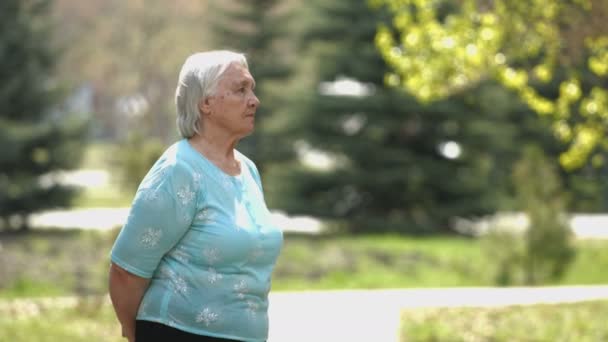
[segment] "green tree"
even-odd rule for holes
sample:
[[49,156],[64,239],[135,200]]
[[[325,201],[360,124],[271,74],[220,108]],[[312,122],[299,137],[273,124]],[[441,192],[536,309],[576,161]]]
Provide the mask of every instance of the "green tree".
[[538,125],[538,120],[531,123],[528,109],[499,87],[489,84],[429,105],[424,104],[399,90],[384,86],[383,75],[390,70],[373,44],[377,21],[383,19],[384,13],[372,11],[364,2],[356,1],[327,3],[323,1],[310,1],[298,12],[303,21],[298,82],[301,87],[291,107],[296,112],[292,126],[292,138],[303,161],[319,153],[330,160],[325,167],[304,162],[273,170],[273,179],[278,179],[269,190],[270,194],[283,193],[274,200],[276,205],[292,213],[302,213],[343,222],[350,231],[377,231],[428,232],[436,229],[447,230],[452,217],[483,214],[494,211],[509,190],[509,163],[519,158],[516,143],[526,134],[531,135],[525,139],[538,139],[533,128],[525,129],[525,125]]
[[152,139],[144,135],[140,132],[131,132],[122,144],[117,148],[109,159],[109,163],[116,172],[115,177],[118,182],[122,185],[123,191],[129,195],[134,196],[143,178],[158,159],[159,159],[167,147],[158,139]]
[[595,164],[603,164],[605,151],[608,146],[604,138],[608,124],[608,93],[606,89],[608,70],[608,26],[604,25],[608,17],[608,2],[601,0],[541,0],[519,1],[502,0],[490,1],[462,0],[369,0],[373,6],[384,6],[393,14],[391,25],[381,24],[374,41],[392,70],[386,74],[386,82],[392,86],[403,87],[425,101],[437,99],[459,91],[485,79],[493,78],[514,91],[537,113],[552,118],[554,134],[571,147],[559,157],[561,164],[568,169],[580,168],[591,156]]
[[254,160],[260,169],[265,169],[268,164],[288,160],[293,157],[287,144],[277,144],[277,141],[285,138],[286,130],[282,123],[288,114],[285,95],[289,93],[289,80],[292,73],[293,49],[291,40],[293,33],[290,29],[289,21],[293,19],[293,3],[276,0],[232,0],[212,3],[211,10],[214,14],[211,20],[212,24],[211,28],[214,33],[215,47],[219,49],[232,49],[246,54],[251,72],[256,80],[256,94],[261,101],[261,105],[257,113],[256,128],[252,135],[243,140],[239,146],[240,150]]
[[0,217],[4,223],[4,227],[14,227],[27,228],[27,214],[43,209],[68,205],[72,191],[54,181],[49,176],[53,171],[69,169],[77,165],[81,154],[82,141],[85,131],[81,120],[77,120],[63,113],[60,105],[61,93],[53,76],[53,70],[57,54],[52,45],[52,24],[48,15],[50,2],[43,0],[8,0],[0,2],[0,106],[0,143],[3,147],[0,157]]

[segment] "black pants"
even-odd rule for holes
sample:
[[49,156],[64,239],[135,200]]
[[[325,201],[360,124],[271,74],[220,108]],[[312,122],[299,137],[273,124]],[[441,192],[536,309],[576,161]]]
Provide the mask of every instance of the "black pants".
[[240,342],[240,341],[200,335],[194,334],[177,329],[171,327],[160,323],[142,320],[136,320],[136,342],[165,342],[163,341],[172,342]]

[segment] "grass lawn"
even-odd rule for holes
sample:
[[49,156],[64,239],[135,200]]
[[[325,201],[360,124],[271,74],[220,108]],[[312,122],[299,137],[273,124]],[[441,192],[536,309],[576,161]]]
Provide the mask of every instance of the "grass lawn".
[[67,307],[43,305],[38,301],[34,300],[28,301],[27,305],[7,305],[5,301],[0,303],[0,341],[23,342],[55,342],[59,341],[84,342],[102,341],[107,342],[126,342],[121,336],[120,327],[115,317],[110,304],[108,300],[95,299],[91,300],[81,299],[76,307]]
[[[489,272],[490,264],[483,256],[479,240],[449,237],[415,238],[392,235],[384,236],[323,236],[315,237],[286,235],[285,244],[273,276],[273,290],[384,288],[469,286],[493,286]],[[42,230],[24,234],[0,234],[0,297],[6,298],[42,296],[102,294],[106,292],[110,249],[118,230],[102,232],[92,231],[51,231]],[[608,284],[608,273],[596,271],[608,268],[608,241],[579,241],[577,257],[563,279],[552,285],[575,284]]]
[[10,233],[0,234],[0,292],[0,296],[5,298],[22,297],[55,296],[100,294],[105,293],[107,286],[107,273],[109,262],[109,250],[118,231],[116,230],[103,232],[95,231],[67,230],[45,230],[36,230],[26,233]]
[[478,274],[479,269],[484,267],[481,263],[481,250],[475,240],[460,238],[437,237],[429,238],[415,238],[392,235],[384,236],[371,236],[300,237],[294,236],[286,238],[284,248],[277,265],[273,286],[277,290],[361,288],[384,288],[440,286],[468,286],[488,284],[487,280],[479,279]]
[[431,341],[452,342],[470,342],[485,341],[500,342],[523,341],[546,342],[593,342],[608,341],[608,325],[605,320],[608,315],[608,301],[593,301],[584,303],[549,305],[519,306],[496,308],[451,308],[404,310],[401,317],[401,342],[427,342]]
[[[344,236],[311,238],[307,237],[286,237],[284,249],[277,264],[273,286],[277,290],[363,288],[447,287],[452,286],[493,286],[490,261],[485,258],[479,240],[454,237],[413,238],[394,235],[381,235],[379,236]],[[597,240],[577,241],[577,256],[573,263],[561,280],[545,285],[590,284],[608,284],[608,273],[595,271],[601,269],[608,269],[608,241]]]

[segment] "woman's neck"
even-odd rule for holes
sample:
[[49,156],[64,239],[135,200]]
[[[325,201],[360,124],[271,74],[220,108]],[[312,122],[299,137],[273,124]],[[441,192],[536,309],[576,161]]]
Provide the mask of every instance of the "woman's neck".
[[234,151],[237,141],[231,141],[227,139],[221,139],[218,137],[212,137],[202,134],[198,134],[188,139],[191,145],[200,153],[217,166],[228,174],[235,175],[240,173],[240,164],[235,155]]
[[215,159],[224,160],[226,159],[231,160],[235,160],[234,154],[234,150],[236,146],[237,141],[229,139],[223,139],[220,137],[212,137],[206,134],[192,136],[189,140],[193,145],[202,151],[206,155]]

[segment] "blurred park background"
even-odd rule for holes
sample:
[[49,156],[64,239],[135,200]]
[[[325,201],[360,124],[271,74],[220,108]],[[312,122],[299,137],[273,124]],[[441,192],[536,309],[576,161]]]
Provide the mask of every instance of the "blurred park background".
[[[285,244],[273,278],[273,291],[419,288],[608,285],[608,17],[608,2],[601,0],[282,0],[86,0],[1,0],[0,5],[0,279],[0,341],[120,341],[120,333],[106,295],[109,252],[141,177],[165,148],[178,139],[173,98],[178,72],[185,58],[193,52],[212,49],[230,49],[246,52],[261,102],[254,134],[241,142],[238,148],[256,162],[262,175],[267,203],[285,233]],[[401,316],[401,341],[608,341],[608,300],[583,303],[494,308],[407,309]]]

